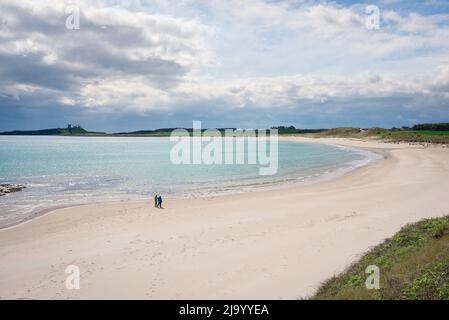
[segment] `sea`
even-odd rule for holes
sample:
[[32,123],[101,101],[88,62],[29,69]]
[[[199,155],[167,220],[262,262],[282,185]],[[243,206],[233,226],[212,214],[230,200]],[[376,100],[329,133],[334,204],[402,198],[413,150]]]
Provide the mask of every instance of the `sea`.
[[[0,197],[0,227],[13,225],[43,212],[56,208],[87,203],[147,199],[151,202],[155,194],[161,194],[165,199],[203,197],[288,187],[337,177],[378,160],[379,156],[371,152],[333,145],[279,140],[278,145],[278,169],[276,173],[268,176],[260,175],[260,163],[226,164],[175,164],[170,155],[177,142],[172,141],[167,137],[73,137],[61,136],[0,136],[0,183],[18,183],[27,185],[26,189]],[[229,150],[222,149],[223,160]]]

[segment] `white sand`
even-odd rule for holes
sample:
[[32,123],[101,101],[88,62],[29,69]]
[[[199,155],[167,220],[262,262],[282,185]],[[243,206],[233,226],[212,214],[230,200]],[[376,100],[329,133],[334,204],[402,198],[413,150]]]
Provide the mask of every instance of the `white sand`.
[[[338,179],[306,186],[279,190],[200,199],[166,201],[164,210],[153,208],[153,201],[87,205],[57,210],[18,226],[0,231],[0,298],[169,298],[239,299],[243,298],[294,299],[313,294],[320,282],[341,271],[370,247],[395,233],[402,225],[428,217],[435,217],[449,214],[449,149],[434,147],[428,148],[340,139],[320,139],[321,142],[368,148],[387,155],[387,159],[373,166],[365,167]],[[65,286],[65,268],[72,264],[79,266],[81,271],[81,290],[67,290]]]

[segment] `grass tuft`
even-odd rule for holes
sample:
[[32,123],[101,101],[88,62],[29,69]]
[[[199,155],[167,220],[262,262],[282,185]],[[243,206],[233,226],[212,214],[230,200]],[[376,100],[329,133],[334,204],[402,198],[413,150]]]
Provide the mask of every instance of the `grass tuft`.
[[[322,284],[313,299],[343,299],[356,300],[365,299],[388,300],[417,299],[434,300],[449,299],[449,216],[441,218],[426,219],[414,224],[407,225],[392,237],[372,249],[340,275],[333,277]],[[370,265],[377,265],[380,270],[380,290],[368,290],[365,286],[365,281],[368,276],[365,272],[366,267]]]

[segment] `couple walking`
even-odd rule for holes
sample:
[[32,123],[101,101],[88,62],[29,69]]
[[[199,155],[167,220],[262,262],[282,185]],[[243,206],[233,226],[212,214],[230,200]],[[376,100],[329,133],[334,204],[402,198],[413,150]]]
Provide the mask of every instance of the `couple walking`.
[[162,199],[161,195],[157,196],[159,195],[155,195],[154,199],[155,207],[160,208],[162,208]]

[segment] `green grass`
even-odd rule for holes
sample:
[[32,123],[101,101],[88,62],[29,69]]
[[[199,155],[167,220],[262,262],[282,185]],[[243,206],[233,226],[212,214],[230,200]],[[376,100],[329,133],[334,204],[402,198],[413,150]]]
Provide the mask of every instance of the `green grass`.
[[391,141],[416,142],[429,143],[449,143],[449,131],[426,131],[388,131],[381,134],[380,137],[383,139]]
[[425,143],[449,144],[449,131],[416,130],[396,130],[374,127],[369,129],[363,130],[357,128],[345,127],[340,128],[336,128],[308,135],[314,137],[335,137],[350,138],[367,139],[365,138],[374,139],[378,139],[391,142]]
[[318,133],[317,136],[324,137],[329,137],[333,136],[342,137],[351,137],[359,134],[360,133],[360,129],[349,127],[342,127],[340,128],[336,128],[332,129],[322,132]]
[[[325,282],[312,299],[342,299],[357,300],[361,299],[402,300],[445,300],[449,299],[449,217],[426,219],[417,223],[406,226],[391,238],[369,251],[358,261],[351,266],[342,274],[334,277]],[[380,268],[380,289],[368,290],[365,285],[365,281],[368,276],[365,272],[366,266],[375,265]]]
[[410,131],[415,134],[430,135],[445,136],[449,136],[449,131],[437,131],[424,130],[420,131]]

